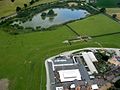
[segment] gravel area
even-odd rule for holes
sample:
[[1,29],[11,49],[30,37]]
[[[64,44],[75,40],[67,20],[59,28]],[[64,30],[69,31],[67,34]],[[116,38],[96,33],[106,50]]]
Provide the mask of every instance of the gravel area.
[[9,80],[7,79],[1,79],[0,82],[0,90],[10,90],[8,88],[9,84]]

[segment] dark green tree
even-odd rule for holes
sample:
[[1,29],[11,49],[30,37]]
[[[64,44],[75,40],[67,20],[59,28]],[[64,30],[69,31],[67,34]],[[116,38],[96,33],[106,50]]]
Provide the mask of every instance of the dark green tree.
[[106,12],[106,8],[101,8],[100,11],[101,13],[105,13]]
[[46,16],[47,15],[44,11],[41,15],[42,16]]
[[17,6],[16,8],[16,12],[18,12],[22,9],[21,8]]
[[117,17],[117,14],[113,14],[112,17],[115,18]]
[[51,8],[48,13],[48,15],[54,15],[54,12]]
[[114,86],[117,88],[120,88],[120,78],[119,80],[115,82]]
[[30,4],[31,5],[36,2],[33,0],[32,0],[29,2]]
[[27,4],[24,4],[24,7],[27,8]]
[[11,0],[11,2],[14,2],[16,0]]

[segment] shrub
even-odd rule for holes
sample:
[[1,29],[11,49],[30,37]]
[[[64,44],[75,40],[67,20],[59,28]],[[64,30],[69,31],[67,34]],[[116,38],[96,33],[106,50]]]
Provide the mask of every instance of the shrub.
[[105,13],[106,12],[106,8],[101,8],[100,11],[101,13]]
[[31,5],[36,1],[32,0],[29,2],[30,4]]
[[11,2],[14,2],[16,0],[11,0]]
[[41,15],[42,16],[46,16],[47,15],[44,11]]
[[114,84],[116,88],[120,88],[120,78],[119,80],[114,83],[116,84]]
[[24,4],[25,9],[27,6],[27,4]]
[[22,9],[20,7],[16,7],[16,12],[18,12]]
[[48,13],[48,15],[54,15],[54,12],[51,8]]
[[116,18],[117,16],[117,14],[113,14],[112,17],[112,18]]

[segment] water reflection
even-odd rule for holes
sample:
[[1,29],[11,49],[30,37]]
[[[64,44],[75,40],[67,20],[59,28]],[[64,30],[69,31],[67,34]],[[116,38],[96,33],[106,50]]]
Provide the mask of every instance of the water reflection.
[[[18,24],[20,26],[24,26],[22,27],[26,28],[30,27],[36,29],[36,27],[47,28],[53,25],[58,25],[69,21],[78,19],[86,17],[86,15],[90,14],[85,10],[78,9],[80,10],[74,9],[60,8],[54,8],[53,11],[54,11],[54,15],[49,15],[45,14],[47,15],[42,15],[43,13],[44,12],[40,13],[39,13],[31,18],[31,19],[28,20],[23,22],[19,20],[20,21],[16,21],[11,25]],[[43,11],[46,13],[50,12],[49,11],[48,9],[47,11]]]

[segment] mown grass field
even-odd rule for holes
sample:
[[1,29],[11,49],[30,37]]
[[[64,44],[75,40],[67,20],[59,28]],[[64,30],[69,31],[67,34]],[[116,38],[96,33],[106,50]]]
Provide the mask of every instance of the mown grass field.
[[[57,28],[55,29],[57,30],[42,32],[37,32],[25,34],[17,35],[11,35],[6,33],[1,30],[4,28],[0,28],[0,79],[6,78],[9,79],[9,89],[12,90],[46,90],[45,85],[46,87],[46,79],[44,61],[47,58],[53,55],[59,54],[60,52],[67,51],[79,48],[88,47],[101,47],[94,42],[98,42],[101,43],[103,47],[111,47],[120,48],[120,34],[118,34],[106,36],[94,38],[90,41],[86,42],[82,42],[72,43],[72,45],[65,44],[61,43],[65,40],[72,38],[76,36],[71,30],[65,26],[61,26]],[[81,21],[78,21],[68,24],[69,25],[75,30],[79,33],[83,35],[97,35],[112,32],[116,32],[120,31],[120,24],[119,24],[105,16],[101,14],[99,15],[93,16],[88,18]]]
[[[22,8],[23,6],[24,8],[24,4],[27,4],[29,7],[29,1],[31,0],[16,0],[13,2],[10,1],[12,0],[0,0],[0,10],[1,8],[0,13],[0,17],[6,16],[12,14],[16,12],[16,7],[18,6]],[[34,6],[40,4],[50,2],[55,1],[57,0],[39,0],[39,2],[33,4],[32,6]]]
[[77,21],[72,23],[67,24],[71,27],[77,32],[82,35],[90,35],[88,36],[96,35],[105,34],[115,32],[120,32],[120,24],[119,24],[108,17],[104,16],[106,15],[100,14],[98,15],[96,15],[88,18],[81,21]]

